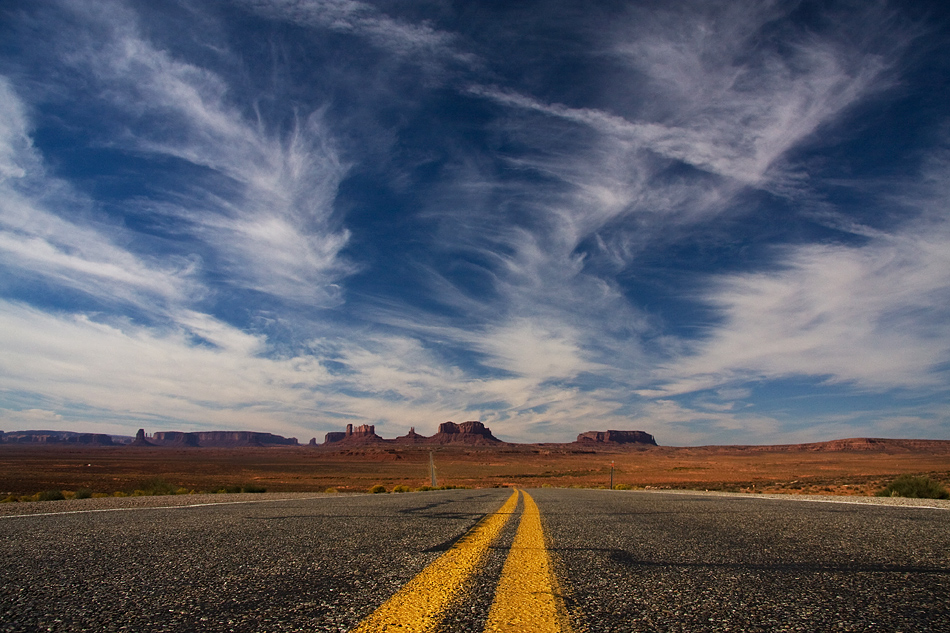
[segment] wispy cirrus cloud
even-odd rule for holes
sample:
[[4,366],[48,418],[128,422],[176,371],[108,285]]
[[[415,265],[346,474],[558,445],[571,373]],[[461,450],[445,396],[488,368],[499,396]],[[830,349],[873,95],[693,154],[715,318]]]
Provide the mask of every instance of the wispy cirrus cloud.
[[873,7],[858,18],[831,10],[812,28],[794,27],[785,19],[798,8],[794,4],[777,2],[721,2],[684,5],[654,12],[632,9],[632,29],[616,28],[612,52],[643,78],[652,98],[641,102],[638,112],[647,120],[662,122],[668,132],[651,139],[651,148],[664,155],[756,187],[779,175],[768,173],[783,154],[868,95],[894,85],[894,53],[909,46],[915,36],[913,29],[899,23],[892,12],[882,6]]
[[364,38],[388,53],[426,65],[440,66],[444,61],[453,61],[468,64],[474,61],[473,55],[457,50],[454,35],[437,29],[428,21],[414,22],[392,17],[371,4],[354,0],[280,0],[272,1],[250,0],[236,0],[236,4],[265,17],[288,22],[301,26],[317,27],[340,33],[356,35]]
[[950,282],[950,228],[945,215],[946,185],[950,164],[943,159],[930,164],[926,190],[915,184],[916,197],[904,192],[890,202],[910,218],[891,231],[867,231],[868,239],[861,245],[813,244],[784,248],[777,258],[778,271],[715,276],[702,298],[717,308],[723,321],[709,328],[705,337],[693,346],[693,353],[678,358],[663,374],[672,377],[660,391],[667,394],[691,392],[731,383],[795,376],[812,376],[830,383],[846,383],[872,391],[895,389],[941,390],[946,386],[947,362],[950,352]]
[[0,264],[20,276],[36,279],[89,294],[106,303],[120,302],[140,308],[179,302],[201,293],[192,276],[194,263],[184,258],[170,258],[160,263],[132,253],[118,244],[114,238],[124,239],[128,233],[113,224],[101,223],[97,228],[94,214],[90,212],[90,201],[61,180],[48,175],[41,155],[33,148],[28,120],[22,102],[6,78],[0,76],[0,109],[4,112],[0,127]]
[[[215,71],[181,60],[142,35],[135,14],[115,2],[107,9],[100,6],[70,6],[78,17],[109,36],[95,41],[83,34],[63,45],[70,48],[64,53],[74,70],[98,88],[102,106],[112,110],[123,129],[108,142],[129,151],[183,160],[199,171],[185,178],[182,189],[166,192],[166,203],[150,204],[147,211],[167,214],[180,223],[178,231],[204,242],[227,272],[232,283],[287,299],[331,306],[339,297],[334,282],[354,269],[341,255],[350,234],[333,220],[333,205],[339,184],[349,168],[337,150],[319,108],[308,115],[296,117],[287,133],[269,126],[259,118],[248,118],[253,106],[234,92],[226,81]],[[203,177],[200,170],[209,170],[221,179]]]

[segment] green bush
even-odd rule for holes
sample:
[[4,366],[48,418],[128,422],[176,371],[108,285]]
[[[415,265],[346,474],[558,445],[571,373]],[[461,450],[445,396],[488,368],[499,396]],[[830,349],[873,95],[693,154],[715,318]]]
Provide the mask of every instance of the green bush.
[[901,475],[885,488],[877,493],[876,496],[883,497],[900,497],[930,499],[950,499],[950,492],[940,483],[925,476]]
[[46,490],[38,493],[36,497],[38,501],[49,501],[64,500],[65,496],[61,490]]
[[150,496],[173,495],[178,491],[178,486],[172,484],[159,477],[155,477],[145,481],[133,492],[133,496]]
[[330,494],[336,494],[339,492],[336,488],[330,487],[323,492]]
[[401,493],[410,492],[410,488],[408,486],[402,485],[398,485],[394,487],[392,492],[397,493]]
[[261,486],[255,485],[247,485],[242,488],[242,492],[247,493],[266,493],[266,488]]
[[84,499],[91,498],[93,493],[90,489],[86,488],[81,488],[75,492],[74,499]]
[[633,486],[629,484],[616,484],[614,487],[615,490],[632,490]]
[[377,484],[377,485],[372,486],[369,490],[370,493],[375,494],[386,493],[387,491],[384,485]]

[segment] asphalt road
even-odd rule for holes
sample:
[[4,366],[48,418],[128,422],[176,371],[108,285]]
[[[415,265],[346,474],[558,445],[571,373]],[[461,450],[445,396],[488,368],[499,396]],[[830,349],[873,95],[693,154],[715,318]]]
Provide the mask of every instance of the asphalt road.
[[[230,499],[242,503],[188,506],[199,498],[150,498],[137,507],[125,500],[37,503],[31,511],[67,513],[0,517],[0,631],[346,631],[371,620],[373,612],[447,552],[471,543],[470,530],[503,506],[511,490],[442,491],[393,495],[317,496],[278,500],[248,494]],[[537,506],[564,607],[573,631],[950,631],[950,510],[803,502],[746,497],[643,493],[622,491],[538,489],[529,491]],[[497,631],[489,616],[497,588],[509,573],[507,563],[527,503],[524,496],[493,538],[467,587],[440,616],[439,631]],[[104,509],[111,504],[130,506],[102,512],[76,512],[72,510]]]

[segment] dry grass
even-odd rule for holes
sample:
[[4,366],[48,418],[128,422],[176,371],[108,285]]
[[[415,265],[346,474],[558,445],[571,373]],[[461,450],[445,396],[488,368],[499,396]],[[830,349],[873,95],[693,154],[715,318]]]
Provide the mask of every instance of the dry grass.
[[[614,484],[635,487],[805,493],[870,495],[886,486],[896,476],[906,473],[926,475],[945,484],[950,483],[950,454],[935,452],[857,451],[853,452],[745,451],[729,448],[660,448],[616,452],[568,451],[527,447],[497,450],[439,447],[434,451],[439,484],[473,487],[512,486],[607,487],[614,462]],[[144,481],[158,477],[175,486],[192,490],[213,490],[228,486],[261,486],[270,491],[322,491],[332,487],[342,492],[363,492],[374,485],[419,487],[429,483],[429,449],[420,447],[367,448],[333,453],[306,447],[284,447],[235,449],[32,446],[0,446],[0,493],[22,495],[44,490],[91,490],[97,493],[135,490]]]

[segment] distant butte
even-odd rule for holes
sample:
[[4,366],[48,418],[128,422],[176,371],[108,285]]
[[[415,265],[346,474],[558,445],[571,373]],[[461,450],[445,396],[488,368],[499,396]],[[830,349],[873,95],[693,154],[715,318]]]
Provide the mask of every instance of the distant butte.
[[501,444],[502,442],[492,435],[491,431],[479,421],[469,421],[458,424],[449,421],[439,425],[438,432],[426,441],[427,443],[438,444],[452,444],[456,443],[478,445]]
[[354,424],[348,424],[346,428],[345,432],[328,432],[325,437],[324,445],[337,444],[342,444],[347,446],[380,443],[385,441],[375,433],[375,425],[361,425],[354,427]]
[[642,431],[609,430],[605,431],[590,431],[579,434],[575,443],[582,444],[641,444],[657,446],[655,439],[652,435]]

